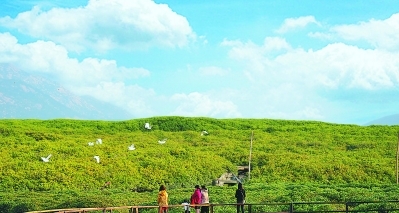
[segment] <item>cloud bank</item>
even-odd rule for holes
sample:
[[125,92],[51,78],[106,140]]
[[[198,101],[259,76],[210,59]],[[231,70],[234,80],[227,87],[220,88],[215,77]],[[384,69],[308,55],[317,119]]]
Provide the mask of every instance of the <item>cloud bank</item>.
[[180,47],[187,45],[191,39],[195,39],[195,35],[192,30],[186,18],[173,12],[166,4],[157,4],[150,0],[137,0],[133,1],[117,0],[112,1],[104,0],[90,0],[86,6],[75,8],[53,8],[47,11],[43,11],[37,6],[30,11],[23,12],[19,14],[14,18],[6,17],[0,19],[0,24],[9,28],[13,28],[19,31],[35,38],[50,40],[65,47],[69,50],[78,51],[83,51],[89,49],[95,49],[99,51],[105,51],[117,48],[128,50],[143,49],[155,46]]
[[[375,109],[365,107],[370,103],[372,107],[378,100],[380,108],[399,108],[399,102],[392,100],[392,94],[397,94],[399,86],[399,15],[395,14],[384,20],[371,19],[367,21],[342,25],[326,25],[312,16],[286,18],[279,27],[264,35],[262,43],[250,40],[224,38],[216,48],[218,54],[223,53],[224,64],[215,60],[199,65],[193,65],[176,56],[174,61],[182,61],[178,68],[170,71],[167,75],[158,70],[149,68],[165,55],[155,54],[147,66],[125,63],[106,54],[119,50],[124,54],[131,52],[146,53],[154,49],[163,49],[167,54],[182,51],[181,55],[190,54],[196,57],[200,48],[208,58],[214,57],[216,53],[209,53],[210,47],[208,41],[200,45],[195,44],[197,37],[187,18],[174,12],[168,5],[160,4],[147,0],[123,1],[90,0],[86,6],[71,8],[53,8],[46,11],[36,7],[29,11],[22,12],[13,18],[8,16],[0,18],[0,25],[4,28],[10,29],[10,32],[0,32],[0,62],[15,64],[25,71],[44,74],[62,83],[65,87],[79,95],[88,95],[124,108],[137,117],[164,115],[204,116],[228,118],[235,117],[256,117],[336,121],[336,117],[348,114],[357,114],[344,108],[345,104],[352,104],[359,114],[366,114]],[[319,44],[318,48],[310,48],[299,45],[286,35],[299,29],[305,33],[301,39]],[[26,40],[19,40],[19,32],[31,38]],[[168,89],[183,83],[189,87],[185,88]],[[125,55],[125,61],[138,55]],[[197,36],[204,40],[208,39],[204,36]],[[160,77],[169,76],[167,80]]]

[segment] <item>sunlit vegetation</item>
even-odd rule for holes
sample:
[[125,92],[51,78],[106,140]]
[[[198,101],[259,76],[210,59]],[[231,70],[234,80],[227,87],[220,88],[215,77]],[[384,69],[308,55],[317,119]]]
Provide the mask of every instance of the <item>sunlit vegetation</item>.
[[[228,170],[234,171],[237,165],[248,165],[251,133],[254,132],[250,179],[245,180],[244,185],[249,192],[250,197],[247,201],[257,203],[266,202],[317,201],[375,200],[398,199],[395,168],[399,126],[364,126],[324,123],[320,122],[260,119],[223,119],[176,117],[153,117],[123,121],[91,121],[62,119],[58,120],[0,120],[0,212],[20,212],[30,210],[81,207],[90,207],[155,204],[156,192],[160,184],[165,184],[170,194],[170,203],[179,204],[191,195],[193,186],[197,184],[211,185],[212,181]],[[233,191],[235,187],[210,187],[212,202],[223,203],[234,203]],[[151,131],[144,127],[146,121],[152,125]],[[41,157],[46,157],[52,154],[47,163],[42,161]],[[99,164],[94,159],[95,154],[101,157]],[[127,150],[131,143],[135,145],[135,150]],[[97,138],[102,138],[102,144],[95,144]],[[165,144],[159,144],[158,140],[168,139]],[[202,130],[206,130],[209,134],[201,136]],[[94,146],[89,146],[88,142],[94,142]]]

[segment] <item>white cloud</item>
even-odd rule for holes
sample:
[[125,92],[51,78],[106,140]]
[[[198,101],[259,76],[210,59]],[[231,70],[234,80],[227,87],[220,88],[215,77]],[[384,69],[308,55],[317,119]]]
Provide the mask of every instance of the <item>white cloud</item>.
[[[397,26],[399,25],[398,16],[394,15],[387,20],[379,21],[374,20],[356,25],[344,25],[332,28],[326,32],[307,33],[310,37],[323,39],[325,41],[336,41],[315,50],[298,47],[294,48],[283,38],[275,37],[266,37],[263,44],[256,44],[251,41],[245,42],[238,40],[223,40],[222,45],[230,47],[229,57],[241,63],[243,73],[251,83],[250,88],[246,91],[248,98],[247,102],[257,103],[249,106],[251,111],[256,112],[256,117],[261,117],[295,119],[335,120],[334,115],[349,113],[344,105],[364,106],[363,113],[367,112],[369,105],[377,100],[382,106],[395,105],[391,95],[397,93],[399,86],[399,54],[397,47],[399,40]],[[296,26],[307,26],[294,22],[287,22],[286,26],[279,29],[286,32]],[[367,41],[376,48],[366,48],[360,42]],[[346,42],[355,40],[357,43]],[[301,23],[306,23],[304,18]],[[240,105],[240,109],[244,108]]]
[[[319,76],[321,78],[328,79],[329,82],[334,82],[330,86],[337,88],[373,90],[377,90],[392,89],[399,86],[399,53],[394,53],[378,50],[363,49],[353,46],[346,45],[341,43],[329,45],[315,53],[319,61],[315,66],[319,65],[320,69],[324,67]],[[325,86],[329,86],[326,83]]]
[[69,50],[81,51],[86,48],[95,49],[102,51],[118,48],[129,50],[134,49],[147,48],[153,46],[181,47],[187,44],[189,40],[195,38],[195,36],[186,18],[174,12],[165,4],[157,4],[150,0],[136,0],[132,1],[120,0],[90,0],[85,7],[73,8],[69,9],[65,8],[54,8],[47,11],[43,11],[38,7],[34,7],[31,11],[27,11],[19,14],[14,18],[8,17],[0,18],[0,25],[16,29],[37,38],[44,38],[66,46]]
[[292,49],[291,45],[283,38],[277,37],[266,37],[264,40],[264,47],[265,51],[270,52],[274,51],[278,51],[282,50],[284,51]]
[[[164,112],[158,107],[160,101],[166,97],[157,96],[154,90],[144,88],[130,81],[128,85],[126,80],[149,76],[149,71],[143,68],[129,68],[117,65],[117,61],[94,58],[85,58],[80,61],[74,58],[70,58],[65,48],[52,42],[41,41],[25,44],[19,44],[17,39],[8,33],[0,34],[0,44],[2,48],[0,50],[0,59],[2,63],[18,64],[18,68],[28,72],[45,73],[51,76],[65,87],[76,94],[83,96],[91,96],[99,100],[110,103],[123,108],[132,114],[141,117],[152,116],[158,113],[165,114],[170,112]],[[187,95],[175,95],[167,100],[178,106],[173,110],[172,114],[197,116],[200,115],[214,117],[236,117],[240,115],[235,105],[230,101],[225,101],[196,93],[192,93]],[[220,75],[224,75],[226,71],[216,67],[209,67],[200,69],[201,74]]]
[[341,37],[346,40],[353,41],[366,41],[374,47],[389,50],[399,50],[399,13],[393,15],[387,19],[383,20],[378,20],[372,19],[367,22],[362,22],[357,24],[345,25],[341,25],[333,27],[331,31],[337,34]]
[[171,100],[179,103],[179,105],[172,114],[174,115],[191,116],[197,116],[218,117],[225,117],[227,118],[240,117],[241,114],[237,111],[237,107],[232,102],[228,101],[217,100],[213,100],[208,96],[196,92],[188,94],[176,94],[171,97]]
[[[254,80],[255,82],[257,78],[269,78],[273,76],[264,76],[265,72],[269,69],[273,69],[273,59],[288,51],[292,50],[292,48],[286,40],[282,38],[278,37],[265,37],[263,45],[260,46],[250,41],[246,43],[242,43],[241,41],[234,41],[224,40],[221,45],[226,46],[230,46],[229,57],[240,61],[244,61],[247,66],[246,74],[249,78]],[[257,75],[259,76],[253,76],[253,74]]]
[[341,43],[331,44],[317,51],[310,50],[306,51],[300,48],[294,49],[287,49],[280,55],[271,57],[268,51],[261,51],[267,49],[265,45],[261,46],[256,46],[251,41],[246,44],[240,44],[231,48],[229,53],[232,58],[239,60],[246,64],[247,70],[253,78],[266,83],[287,82],[298,83],[310,86],[321,87],[350,89],[351,88],[373,90],[391,88],[399,85],[399,53],[393,53],[384,51],[363,49]]
[[57,81],[66,88],[78,95],[87,95],[92,96],[100,100],[112,103],[125,109],[132,113],[141,115],[150,114],[150,107],[145,104],[146,100],[155,94],[151,89],[147,90],[137,85],[125,85],[124,81],[150,76],[150,72],[143,68],[129,68],[117,65],[117,61],[92,58],[86,58],[81,61],[73,58],[69,58],[66,49],[59,45],[49,42],[39,41],[26,44],[19,44],[16,38],[8,33],[0,33],[0,63],[16,64],[18,68],[27,72],[45,73],[52,76],[52,80]]
[[309,38],[310,37],[319,39],[324,40],[332,40],[334,39],[334,35],[330,34],[332,33],[318,32],[312,32],[308,33]]
[[115,81],[119,81],[149,76],[150,74],[148,70],[141,68],[127,68],[122,66],[118,66],[116,61],[112,60],[99,59],[95,58],[86,58],[80,61],[74,58],[70,58],[66,49],[63,47],[52,42],[39,41],[26,44],[19,44],[16,38],[8,33],[0,34],[0,44],[2,48],[0,48],[0,62],[5,63],[11,63],[18,64],[19,68],[29,72],[35,72],[48,73],[69,87],[84,85],[95,85],[99,82]]
[[283,23],[280,28],[275,31],[278,33],[285,33],[290,31],[295,30],[299,28],[303,28],[310,24],[315,24],[320,25],[313,16],[303,16],[301,17],[295,18],[291,18],[285,19]]
[[146,89],[141,87],[137,85],[126,85],[122,82],[102,82],[94,86],[88,87],[83,86],[75,88],[69,88],[74,92],[80,95],[86,95],[94,97],[99,100],[106,102],[111,103],[124,109],[136,116],[143,117],[150,116],[154,115],[153,107],[148,103],[152,102],[150,100],[155,98],[155,92],[151,89]]
[[[378,100],[389,101],[391,97],[383,97],[384,92],[391,94],[392,90],[396,91],[399,86],[399,53],[377,50],[365,49],[340,43],[330,44],[319,50],[306,50],[299,48],[287,49],[278,55],[270,55],[265,44],[257,45],[251,42],[244,43],[227,41],[224,43],[233,45],[230,50],[229,56],[243,64],[245,74],[252,83],[247,92],[249,93],[247,102],[255,104],[250,106],[250,110],[257,113],[257,117],[265,116],[271,118],[304,119],[313,119],[318,120],[334,113],[330,110],[339,102],[346,101],[351,102],[355,100],[360,103],[369,101],[378,96]],[[335,107],[335,111],[341,109]]]

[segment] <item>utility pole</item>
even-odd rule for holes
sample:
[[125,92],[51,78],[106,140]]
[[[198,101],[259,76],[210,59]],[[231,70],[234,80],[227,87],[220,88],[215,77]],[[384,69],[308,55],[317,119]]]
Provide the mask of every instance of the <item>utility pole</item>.
[[253,136],[253,132],[252,130],[250,145],[250,151],[249,158],[248,173],[248,180],[250,180],[251,165],[251,161],[252,149]]

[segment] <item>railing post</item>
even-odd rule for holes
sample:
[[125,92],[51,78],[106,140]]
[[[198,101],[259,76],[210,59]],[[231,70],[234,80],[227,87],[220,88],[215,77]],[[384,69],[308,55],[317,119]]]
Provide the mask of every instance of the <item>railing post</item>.
[[348,213],[349,211],[349,205],[347,201],[345,204],[345,212]]
[[293,213],[294,211],[294,206],[292,201],[289,206],[289,213]]
[[210,213],[213,213],[213,204],[210,204]]
[[248,212],[251,213],[252,213],[252,205],[250,203],[248,206]]

